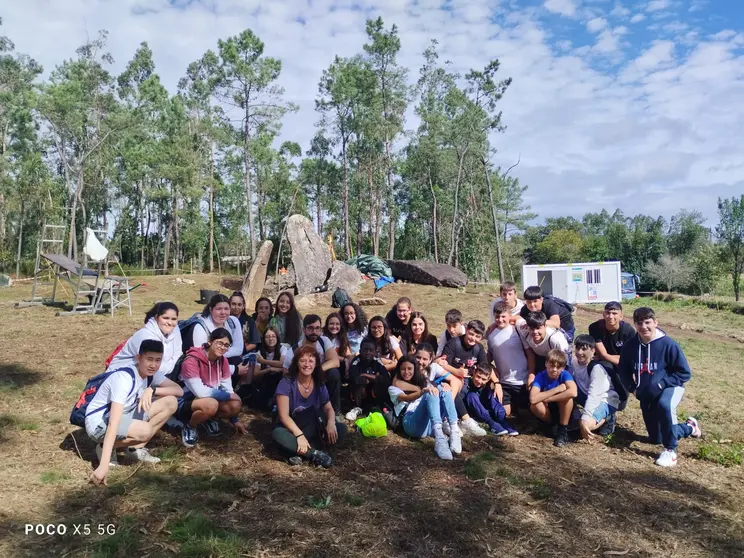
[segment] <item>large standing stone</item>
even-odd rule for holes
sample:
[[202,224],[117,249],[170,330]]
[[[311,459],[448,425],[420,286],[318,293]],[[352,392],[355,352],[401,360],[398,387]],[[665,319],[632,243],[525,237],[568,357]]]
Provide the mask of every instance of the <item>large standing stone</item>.
[[458,287],[465,286],[468,281],[467,276],[461,271],[453,266],[425,261],[393,260],[385,260],[390,267],[395,278],[419,284],[452,287]]
[[250,310],[255,306],[257,299],[261,297],[266,280],[268,266],[274,244],[269,240],[263,242],[256,255],[256,257],[244,278],[242,286],[242,291],[246,301],[246,308]]
[[0,287],[8,287],[12,286],[13,282],[10,276],[4,274],[0,274]]
[[363,283],[364,279],[361,273],[357,268],[340,261],[334,261],[332,265],[330,277],[328,281],[329,292],[331,292],[339,287],[345,290],[350,294],[358,291]]
[[293,265],[295,272],[297,293],[301,295],[310,293],[317,287],[324,285],[328,277],[332,262],[329,248],[315,230],[312,221],[302,215],[291,215],[287,223],[287,237],[291,251]]

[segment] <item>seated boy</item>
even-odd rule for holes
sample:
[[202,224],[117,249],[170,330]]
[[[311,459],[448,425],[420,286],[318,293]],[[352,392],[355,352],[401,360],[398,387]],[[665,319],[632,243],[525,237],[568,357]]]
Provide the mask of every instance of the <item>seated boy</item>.
[[458,337],[465,334],[465,328],[461,321],[463,321],[462,314],[458,309],[450,309],[445,316],[446,329],[439,338],[436,356],[439,357],[442,353],[447,342],[454,337]]
[[506,413],[504,408],[495,396],[493,386],[491,382],[491,371],[486,368],[478,366],[472,372],[469,382],[468,391],[465,397],[465,402],[468,412],[476,421],[488,424],[492,433],[498,436],[507,434],[513,436],[520,434],[506,421]]
[[599,436],[606,436],[614,432],[616,421],[616,413],[620,403],[620,399],[612,384],[610,376],[603,365],[593,360],[595,353],[595,342],[591,335],[582,334],[577,336],[574,341],[574,351],[571,361],[570,369],[578,388],[578,394],[576,402],[581,408],[580,432],[583,439],[590,441],[596,439],[595,430]]
[[560,303],[553,297],[544,297],[542,290],[539,286],[531,286],[524,290],[524,307],[521,308],[520,313],[521,317],[526,319],[529,313],[538,312],[542,312],[546,317],[548,326],[556,329],[560,328],[564,330],[566,336],[569,342],[573,340],[575,329],[572,313],[567,307]]
[[136,370],[122,368],[114,372],[101,384],[86,410],[85,429],[90,438],[97,443],[96,450],[100,465],[92,473],[90,480],[93,484],[107,484],[108,467],[118,465],[115,449],[126,447],[130,456],[137,460],[156,463],[161,460],[150,455],[145,446],[153,436],[174,413],[177,407],[177,398],[183,394],[181,387],[166,378],[157,386],[148,386],[149,380],[158,372],[165,347],[161,341],[147,339],[140,344]]
[[[472,320],[467,323],[465,335],[450,339],[445,346],[443,353],[436,361],[438,365],[461,381],[469,377],[469,373],[476,365],[488,367],[487,354],[481,343],[486,326],[479,320]],[[487,434],[468,413],[464,402],[466,385],[463,385],[463,389],[455,395],[455,403],[461,423],[461,429],[465,435],[483,436]]]
[[391,381],[389,373],[376,354],[376,344],[371,340],[366,339],[361,342],[359,354],[351,362],[349,377],[355,407],[345,415],[346,419],[353,422],[362,414],[369,411],[374,405],[381,408],[386,404],[392,406],[389,400],[388,391]]
[[407,297],[400,297],[395,305],[387,314],[385,318],[389,328],[390,334],[394,337],[399,340],[405,332],[410,320],[410,316],[413,309],[411,300]]
[[570,344],[564,333],[560,329],[556,329],[548,324],[546,315],[541,312],[532,312],[527,315],[526,320],[518,325],[520,334],[525,340],[535,356],[535,368],[530,370],[530,375],[545,369],[545,358],[552,349],[559,349],[563,351],[568,355],[570,352]]
[[691,369],[680,346],[660,329],[653,309],[646,307],[640,307],[633,312],[633,321],[638,335],[625,342],[620,358],[619,370],[626,384],[639,400],[650,443],[663,444],[664,449],[655,462],[658,466],[669,467],[675,466],[677,462],[676,449],[680,438],[701,437],[701,432],[697,420],[691,417],[683,424],[677,424],[677,407],[683,396],[686,382],[691,378]]
[[510,323],[511,314],[506,302],[499,302],[493,306],[494,321],[494,329],[488,337],[488,355],[495,365],[495,375],[498,382],[496,392],[501,401],[508,417],[512,414],[512,404],[517,408],[529,409],[529,396],[528,387],[534,378],[535,362],[535,355],[524,338],[520,336],[515,326]]
[[595,358],[615,367],[619,364],[620,354],[625,342],[635,336],[636,332],[630,324],[624,321],[622,306],[619,302],[611,301],[605,305],[602,319],[590,324],[588,330],[589,335],[593,337],[596,345]]
[[558,424],[554,445],[558,447],[564,446],[569,442],[568,433],[568,426],[574,405],[573,398],[577,396],[577,386],[571,374],[565,370],[567,359],[565,352],[559,349],[552,349],[548,354],[546,362],[546,369],[536,375],[530,391],[530,401],[532,413],[543,422],[549,424]]

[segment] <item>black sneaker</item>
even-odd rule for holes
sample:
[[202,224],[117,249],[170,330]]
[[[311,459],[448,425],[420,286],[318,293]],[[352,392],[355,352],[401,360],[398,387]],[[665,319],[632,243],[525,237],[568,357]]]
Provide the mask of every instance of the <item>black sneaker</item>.
[[601,427],[597,429],[596,433],[600,436],[605,437],[613,434],[616,427],[616,414],[614,413],[607,418],[605,422]]
[[325,468],[329,468],[332,466],[333,462],[332,458],[324,452],[317,450],[310,450],[307,454],[307,458],[310,463],[315,466]]
[[568,431],[566,426],[559,426],[553,445],[556,447],[562,447],[569,443]]

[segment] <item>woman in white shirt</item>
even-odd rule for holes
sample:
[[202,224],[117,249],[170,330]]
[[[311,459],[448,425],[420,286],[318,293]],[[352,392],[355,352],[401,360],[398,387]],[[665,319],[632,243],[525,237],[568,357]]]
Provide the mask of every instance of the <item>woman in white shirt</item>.
[[173,369],[174,366],[182,354],[182,341],[178,324],[179,309],[173,302],[158,302],[145,315],[144,326],[133,334],[122,347],[120,351],[114,355],[106,370],[113,370],[125,367],[136,367],[136,358],[139,353],[142,341],[149,339],[162,342],[164,347],[163,357],[158,371],[151,382],[155,386],[159,385]]
[[200,347],[208,342],[209,336],[215,329],[222,327],[228,330],[232,338],[232,344],[224,355],[232,366],[236,366],[241,363],[244,346],[242,328],[238,319],[231,315],[229,300],[225,295],[217,294],[212,297],[202,313],[203,326],[197,323],[193,329],[193,346]]

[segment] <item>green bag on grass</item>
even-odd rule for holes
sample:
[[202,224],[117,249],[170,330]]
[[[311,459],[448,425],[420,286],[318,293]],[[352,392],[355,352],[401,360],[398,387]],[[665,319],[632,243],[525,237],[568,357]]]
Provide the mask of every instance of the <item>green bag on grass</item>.
[[373,412],[367,417],[356,419],[355,424],[365,437],[378,438],[387,436],[387,424],[382,414],[378,412]]

